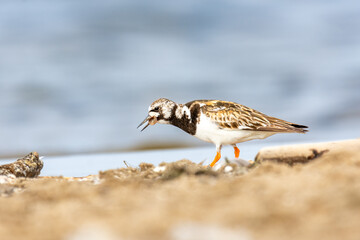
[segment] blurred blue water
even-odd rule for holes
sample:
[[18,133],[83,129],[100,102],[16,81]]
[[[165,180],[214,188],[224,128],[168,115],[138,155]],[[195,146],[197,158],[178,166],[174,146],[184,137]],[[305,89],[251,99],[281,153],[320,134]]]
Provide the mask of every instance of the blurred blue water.
[[360,2],[350,1],[234,1],[133,1],[129,0],[115,1],[57,1],[35,0],[30,1],[6,0],[0,3],[0,155],[10,155],[38,151],[43,154],[88,152],[124,149],[148,142],[185,142],[189,144],[203,143],[170,126],[156,126],[141,133],[135,128],[145,117],[148,104],[160,97],[166,97],[181,103],[197,99],[223,99],[242,103],[268,114],[301,124],[310,125],[310,132],[305,135],[276,135],[265,141],[282,142],[341,139],[359,137],[360,127]]

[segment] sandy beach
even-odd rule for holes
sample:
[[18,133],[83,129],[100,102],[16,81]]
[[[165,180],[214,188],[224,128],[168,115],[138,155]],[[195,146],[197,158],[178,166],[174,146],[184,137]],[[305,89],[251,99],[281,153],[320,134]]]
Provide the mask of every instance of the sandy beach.
[[[12,178],[1,176],[0,193],[0,239],[136,239],[358,239],[360,235],[360,159],[359,151],[360,140],[330,144],[329,152],[307,162],[291,164],[267,159],[268,156],[274,157],[274,151],[265,149],[259,153],[255,163],[247,166],[230,162],[216,170],[185,160],[155,166],[144,163],[136,168],[124,168],[105,171],[98,174],[80,178],[49,177],[27,178]],[[281,159],[298,151],[298,155],[307,150],[310,157],[309,144],[296,147],[282,147],[276,151]],[[328,144],[314,146],[318,150],[329,147]]]

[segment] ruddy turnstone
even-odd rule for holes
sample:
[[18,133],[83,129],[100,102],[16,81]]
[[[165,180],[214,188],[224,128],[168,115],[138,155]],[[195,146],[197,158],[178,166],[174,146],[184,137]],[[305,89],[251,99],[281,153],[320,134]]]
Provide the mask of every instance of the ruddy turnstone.
[[277,133],[304,133],[308,131],[306,126],[293,123],[276,118],[268,116],[251,108],[233,102],[217,100],[197,100],[189,102],[185,104],[178,104],[170,100],[164,98],[160,98],[152,103],[148,110],[148,115],[138,128],[147,122],[147,124],[141,131],[149,126],[157,123],[166,124],[170,124],[180,128],[186,132],[202,140],[216,144],[216,156],[210,165],[212,168],[221,157],[221,149],[223,145],[231,145],[234,149],[235,157],[239,158],[240,150],[237,148],[236,143],[257,139],[263,139],[268,137]]

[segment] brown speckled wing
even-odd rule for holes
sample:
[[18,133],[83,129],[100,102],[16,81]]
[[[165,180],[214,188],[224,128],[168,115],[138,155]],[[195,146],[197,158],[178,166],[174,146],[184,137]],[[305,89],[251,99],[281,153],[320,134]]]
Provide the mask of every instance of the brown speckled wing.
[[289,122],[276,118],[268,116],[260,112],[240,104],[225,101],[213,100],[205,101],[203,100],[198,102],[202,105],[201,108],[202,113],[218,124],[220,128],[224,129],[233,130],[245,130],[260,131],[283,132],[294,132],[303,133],[307,131],[305,126],[296,124]]

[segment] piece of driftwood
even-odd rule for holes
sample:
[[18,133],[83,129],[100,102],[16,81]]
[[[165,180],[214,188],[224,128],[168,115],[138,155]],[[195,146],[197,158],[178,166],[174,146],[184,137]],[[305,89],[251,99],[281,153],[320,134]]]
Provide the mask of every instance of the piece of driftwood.
[[33,152],[20,159],[12,163],[3,165],[0,166],[0,175],[11,177],[15,176],[16,177],[22,177],[33,178],[38,176],[43,167],[43,161],[39,158],[39,154],[37,152]]
[[264,148],[260,150],[256,157],[255,162],[272,161],[289,164],[290,165],[301,163],[307,163],[307,162],[319,159],[338,159],[351,158],[356,157],[360,159],[360,139],[353,139],[355,140],[350,140],[331,142],[316,143],[304,144],[290,145],[286,146],[270,147]]

